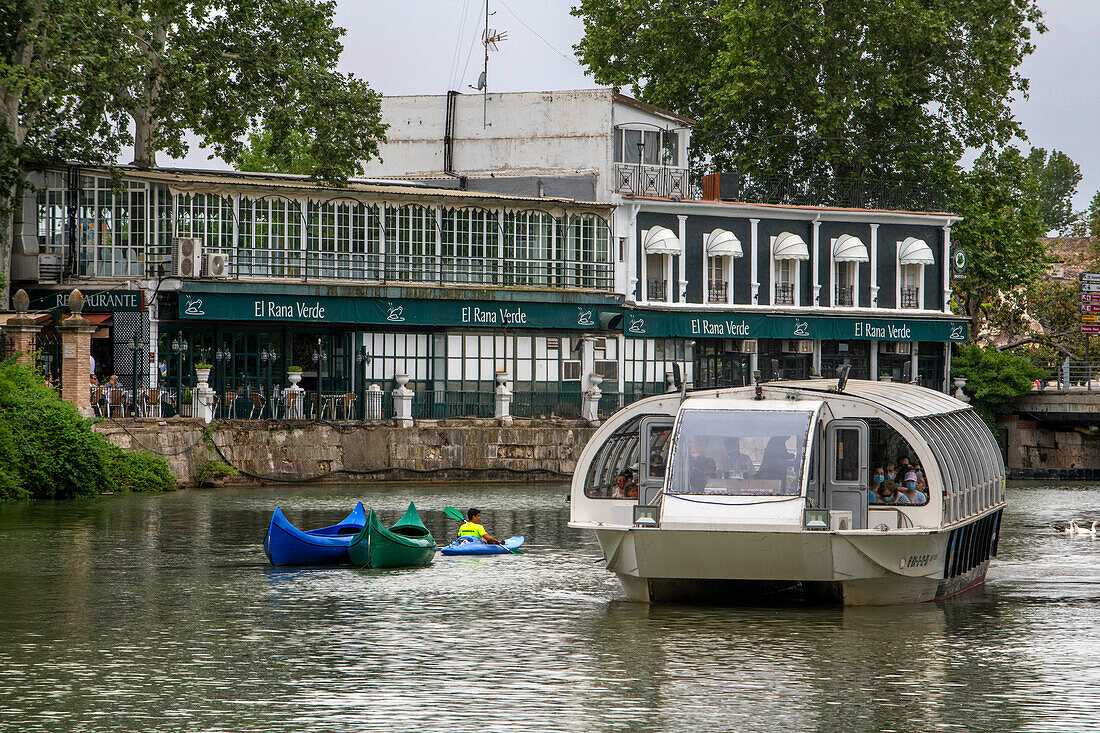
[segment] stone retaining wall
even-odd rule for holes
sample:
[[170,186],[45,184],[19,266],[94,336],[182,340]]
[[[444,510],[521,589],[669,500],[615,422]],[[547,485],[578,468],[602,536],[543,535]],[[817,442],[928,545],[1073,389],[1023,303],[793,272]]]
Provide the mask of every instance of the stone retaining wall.
[[226,421],[211,424],[207,438],[201,421],[181,419],[127,419],[99,422],[94,428],[125,450],[146,450],[165,456],[174,475],[185,485],[194,485],[203,465],[213,461],[225,461],[242,472],[232,483],[253,483],[318,480],[337,481],[359,480],[454,479],[561,479],[571,475],[581,451],[595,429],[580,421],[517,420],[509,427],[500,427],[495,420],[459,420],[422,423],[410,429],[371,423],[346,423]]
[[1090,479],[1095,478],[1100,467],[1100,434],[1085,427],[1075,428],[1065,427],[1055,428],[1020,415],[1000,415],[997,420],[1006,448],[1006,466],[1010,478],[1047,478]]

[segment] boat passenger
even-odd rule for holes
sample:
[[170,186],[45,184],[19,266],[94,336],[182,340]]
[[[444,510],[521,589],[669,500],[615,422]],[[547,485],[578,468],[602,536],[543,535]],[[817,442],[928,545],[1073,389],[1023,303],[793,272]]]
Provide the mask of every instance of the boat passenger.
[[754,478],[763,479],[782,480],[787,478],[788,469],[795,459],[786,446],[790,436],[774,436],[769,439],[764,451],[760,467],[756,473]]
[[868,504],[874,504],[878,503],[877,489],[883,484],[885,479],[884,470],[882,467],[875,467],[872,479],[872,486],[868,490]]
[[907,498],[910,504],[926,504],[928,500],[926,491],[920,491],[919,484],[923,479],[922,471],[916,470],[907,473],[904,482],[903,493]]
[[702,491],[710,480],[716,477],[717,473],[716,463],[713,458],[702,454],[699,454],[691,458],[691,467],[689,473],[689,484],[692,491],[697,492]]
[[740,444],[740,438],[736,437],[727,437],[725,440],[726,453],[725,458],[725,468],[726,476],[730,478],[744,478],[755,468],[750,457],[741,451]]
[[503,544],[501,541],[489,535],[480,523],[480,511],[475,508],[470,508],[467,513],[467,521],[459,527],[458,537],[468,536],[479,538],[487,544],[494,544],[498,545]]
[[616,476],[614,489],[611,495],[615,498],[638,498],[638,485],[632,469],[626,468]]
[[878,503],[885,504],[910,504],[907,496],[899,491],[897,485],[891,480],[887,479],[882,483],[879,493],[879,499]]
[[896,480],[896,469],[894,463],[888,463],[885,468],[885,477],[887,480],[894,481]]

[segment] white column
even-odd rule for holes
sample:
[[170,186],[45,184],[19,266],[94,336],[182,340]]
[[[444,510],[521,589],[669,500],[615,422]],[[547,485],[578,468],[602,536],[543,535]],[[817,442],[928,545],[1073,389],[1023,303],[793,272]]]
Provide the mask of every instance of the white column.
[[686,215],[677,215],[679,226],[679,239],[681,252],[679,256],[679,273],[678,277],[679,285],[678,290],[680,291],[676,302],[686,302],[686,291],[687,287],[686,274]]
[[[633,204],[630,208],[630,223],[628,229],[628,240],[626,254],[626,290],[625,297],[628,302],[635,302],[645,299],[637,297],[637,290],[640,268],[636,258],[638,238],[637,225],[637,215],[640,208],[639,204]],[[642,258],[644,262],[644,252]],[[642,281],[644,287],[644,277]]]
[[701,277],[702,288],[701,303],[705,304],[709,303],[709,267],[708,269],[709,259],[705,245],[705,240],[701,251],[702,257],[702,279]]
[[[436,265],[436,274],[439,281],[442,282],[443,265],[442,238],[442,206],[434,208],[435,230],[433,234],[435,241]],[[552,232],[556,227],[552,226],[551,228]]]
[[948,394],[950,394],[951,379],[951,364],[952,346],[951,342],[944,343],[945,351],[945,366],[943,382],[943,391]]
[[[648,260],[644,245],[640,250],[639,270],[640,274],[640,295],[639,302],[645,303],[649,302],[647,278],[648,280]],[[641,240],[644,241],[647,229],[640,232]]]
[[665,301],[670,303],[673,302],[673,293],[671,285],[673,270],[673,255],[663,255],[664,259],[664,275],[666,283],[666,292]]
[[822,359],[822,342],[819,338],[813,341],[813,349],[811,361],[811,373],[816,375],[823,376],[821,371]]
[[871,340],[870,345],[869,360],[870,380],[874,381],[878,381],[879,377],[878,370],[878,340]]
[[950,284],[951,234],[951,224],[949,223],[943,227],[944,232],[943,277],[943,291],[944,295],[943,306],[943,310],[946,314],[950,312],[950,303],[952,292]]
[[873,222],[870,226],[870,240],[869,244],[870,248],[870,300],[869,307],[878,307],[878,295],[879,289],[877,279],[877,253],[878,249],[877,238],[879,225]]
[[759,219],[750,219],[750,241],[749,246],[751,295],[750,304],[755,305],[759,304],[759,288],[757,251],[758,243],[758,229]]
[[820,296],[820,291],[821,287],[819,274],[819,253],[820,221],[816,220],[812,222],[813,227],[812,232],[812,296],[811,307],[816,307],[821,305]]

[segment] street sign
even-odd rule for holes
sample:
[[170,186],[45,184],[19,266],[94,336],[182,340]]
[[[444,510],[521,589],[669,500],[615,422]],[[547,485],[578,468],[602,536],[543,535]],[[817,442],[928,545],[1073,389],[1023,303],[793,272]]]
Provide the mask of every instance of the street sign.
[[1100,283],[1100,273],[1086,273],[1084,272],[1079,274],[1079,279],[1081,282]]
[[1082,303],[1080,309],[1082,313],[1096,314],[1100,314],[1100,303]]
[[1083,334],[1100,334],[1100,324],[1080,324],[1080,332]]
[[1096,283],[1086,282],[1082,281],[1079,285],[1080,293],[1100,293],[1100,282]]
[[1100,293],[1080,293],[1080,299],[1082,303],[1100,303]]
[[1100,316],[1093,314],[1089,314],[1085,313],[1080,316],[1080,323],[1100,323]]

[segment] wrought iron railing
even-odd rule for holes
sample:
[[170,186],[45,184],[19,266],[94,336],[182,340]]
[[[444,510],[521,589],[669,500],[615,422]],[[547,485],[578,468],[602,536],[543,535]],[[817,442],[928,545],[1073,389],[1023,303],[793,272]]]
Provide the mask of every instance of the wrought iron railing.
[[838,306],[852,306],[855,304],[854,299],[853,285],[836,285],[836,299],[835,304]]
[[729,287],[727,281],[709,282],[708,291],[708,303],[727,303],[728,299]]
[[650,279],[647,284],[647,298],[650,300],[656,300],[661,301],[666,300],[667,294],[667,281],[663,280],[656,280]]
[[[413,255],[390,253],[323,252],[294,250],[251,250],[242,248],[234,251],[229,258],[227,277],[245,279],[262,278],[394,283],[430,283],[446,285],[480,285],[587,289],[609,291],[614,287],[612,263],[608,262],[587,262],[558,259],[519,259],[480,255],[463,256]],[[177,267],[170,248],[158,244],[147,247],[146,272],[149,277],[168,277],[177,275]],[[212,276],[200,268],[201,277]]]
[[632,164],[615,164],[616,192],[628,195],[680,199],[701,198],[690,186],[688,169],[656,165]]
[[920,308],[920,289],[917,287],[901,287],[901,308]]
[[775,283],[775,304],[780,305],[794,305],[794,283]]

